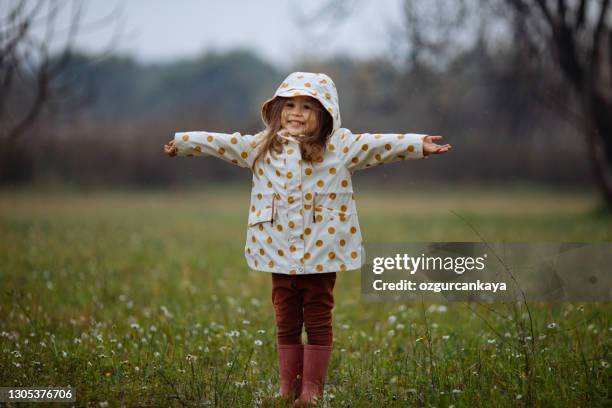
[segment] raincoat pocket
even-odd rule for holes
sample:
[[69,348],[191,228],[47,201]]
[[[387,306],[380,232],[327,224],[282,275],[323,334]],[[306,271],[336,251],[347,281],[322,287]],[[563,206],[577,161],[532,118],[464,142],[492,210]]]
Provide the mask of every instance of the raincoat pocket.
[[251,211],[249,212],[248,225],[250,227],[269,222],[273,225],[277,212],[275,206],[276,202],[276,198],[274,194],[270,193],[271,194],[257,194],[252,200]]
[[313,202],[312,220],[314,223],[324,221],[322,220],[333,221],[343,221],[356,214],[353,210],[354,207],[351,204],[351,193],[332,193],[334,192],[325,194],[316,193]]

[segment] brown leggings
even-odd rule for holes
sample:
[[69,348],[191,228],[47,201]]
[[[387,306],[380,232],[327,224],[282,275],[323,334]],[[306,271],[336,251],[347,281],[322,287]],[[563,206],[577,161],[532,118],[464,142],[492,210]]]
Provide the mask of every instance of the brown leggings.
[[298,275],[272,274],[272,301],[275,309],[277,329],[277,336],[278,344],[301,344],[302,327],[304,324],[308,339],[308,344],[332,346],[333,335],[332,328],[332,310],[334,305],[333,290],[336,278],[336,272],[329,273]]

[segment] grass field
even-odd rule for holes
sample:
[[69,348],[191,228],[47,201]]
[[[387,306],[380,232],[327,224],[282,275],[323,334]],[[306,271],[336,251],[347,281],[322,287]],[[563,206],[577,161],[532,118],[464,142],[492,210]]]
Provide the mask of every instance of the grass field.
[[[248,184],[237,187],[147,192],[124,191],[79,193],[74,192],[0,191],[0,386],[71,386],[77,389],[77,406],[252,406],[277,390],[278,377],[270,274],[248,271],[242,254],[249,197]],[[475,304],[367,303],[360,300],[360,273],[353,271],[338,276],[335,293],[334,330],[335,340],[325,399],[330,406],[419,406],[432,407],[513,406],[588,407],[612,405],[612,356],[611,351],[612,317],[610,304],[581,303],[519,304]],[[612,241],[612,217],[598,214],[594,197],[587,194],[519,188],[404,193],[356,189],[364,241],[478,241],[478,237],[454,212],[470,222],[488,241]]]

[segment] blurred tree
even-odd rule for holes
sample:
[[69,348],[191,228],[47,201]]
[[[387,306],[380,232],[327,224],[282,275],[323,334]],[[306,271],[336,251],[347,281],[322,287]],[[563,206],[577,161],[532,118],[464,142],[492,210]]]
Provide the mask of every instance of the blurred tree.
[[[552,108],[563,118],[579,129],[586,139],[593,175],[608,210],[612,212],[612,40],[610,0],[490,0],[486,1],[464,0],[455,1],[439,0],[426,3],[404,0],[404,25],[398,35],[407,39],[406,64],[411,67],[413,77],[425,65],[433,68],[444,66],[463,51],[470,40],[485,42],[490,39],[493,29],[503,27],[511,39],[507,46],[515,54],[514,67],[509,69],[516,81],[527,83],[539,102]],[[525,106],[507,104],[508,109],[525,113]]]
[[[582,129],[587,140],[594,176],[601,191],[608,209],[612,210],[612,17],[609,0],[552,1],[542,0],[504,0],[513,12],[510,16],[516,44],[524,48],[528,57],[525,62],[538,65],[542,73],[552,61],[554,67],[560,74],[559,81],[554,81],[554,77],[541,76],[537,78],[549,87],[549,95],[556,99],[556,105],[564,116],[574,118]],[[567,100],[558,100],[558,95],[563,94],[563,88],[570,88],[580,111],[574,112]]]
[[[73,44],[78,32],[84,28],[81,21],[84,2],[79,1],[43,0],[30,1],[24,0],[5,0],[0,3],[0,183],[10,182],[27,174],[27,160],[16,152],[17,141],[30,131],[42,114],[45,108],[69,96],[72,84],[68,81],[57,81],[71,59]],[[108,24],[115,15],[114,12],[96,22],[88,23],[88,27],[99,27]],[[68,27],[59,27],[58,18],[63,13],[70,13]],[[59,34],[64,36],[56,52],[53,48],[57,45],[55,41]]]

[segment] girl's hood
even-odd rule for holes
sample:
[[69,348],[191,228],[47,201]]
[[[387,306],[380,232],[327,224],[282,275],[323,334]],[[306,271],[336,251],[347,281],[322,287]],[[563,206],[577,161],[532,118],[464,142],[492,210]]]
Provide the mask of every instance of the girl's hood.
[[309,96],[317,99],[325,108],[333,118],[333,130],[334,132],[341,127],[341,120],[339,108],[339,101],[336,87],[330,77],[322,73],[295,72],[288,75],[275,92],[274,97],[266,101],[262,107],[262,118],[265,124],[269,126],[269,107],[271,102],[278,97]]

